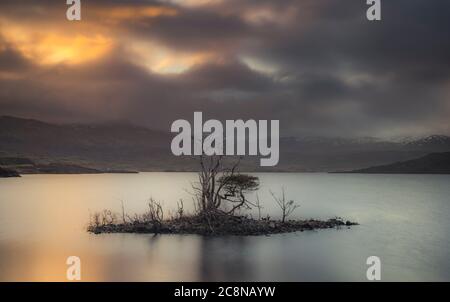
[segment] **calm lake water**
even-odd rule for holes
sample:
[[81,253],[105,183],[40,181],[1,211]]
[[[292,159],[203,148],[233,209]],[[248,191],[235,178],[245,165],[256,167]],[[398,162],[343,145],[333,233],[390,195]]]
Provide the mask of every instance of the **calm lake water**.
[[0,180],[0,281],[66,281],[66,257],[73,255],[81,257],[82,281],[366,281],[366,258],[373,255],[380,257],[382,264],[381,276],[383,281],[450,281],[450,176],[438,175],[377,175],[294,173],[258,173],[262,184],[259,194],[264,213],[276,218],[279,211],[272,200],[269,191],[279,192],[284,185],[288,197],[296,200],[302,205],[292,217],[299,218],[328,218],[339,216],[359,222],[360,226],[338,230],[321,230],[269,236],[245,237],[234,236],[217,238],[188,235],[89,234],[85,230],[91,212],[107,208],[120,212],[122,199],[127,213],[145,212],[146,201],[150,196],[163,201],[166,210],[175,210],[177,200],[184,198],[186,208],[191,208],[191,196],[186,192],[197,175],[190,173],[141,173],[137,174],[74,175],[37,175]]

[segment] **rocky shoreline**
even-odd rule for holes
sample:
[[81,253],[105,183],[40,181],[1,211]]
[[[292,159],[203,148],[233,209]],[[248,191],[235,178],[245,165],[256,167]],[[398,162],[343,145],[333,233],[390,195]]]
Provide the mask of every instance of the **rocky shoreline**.
[[161,222],[138,222],[122,223],[92,224],[88,227],[88,231],[95,234],[110,233],[140,233],[163,234],[193,234],[211,236],[215,236],[238,235],[242,236],[255,235],[265,235],[285,233],[310,230],[349,227],[358,224],[350,221],[345,221],[341,218],[335,218],[323,221],[314,219],[304,220],[290,220],[283,222],[277,220],[263,219],[259,220],[242,216],[236,216],[224,215],[219,218],[217,217],[212,218],[200,215],[177,218]]

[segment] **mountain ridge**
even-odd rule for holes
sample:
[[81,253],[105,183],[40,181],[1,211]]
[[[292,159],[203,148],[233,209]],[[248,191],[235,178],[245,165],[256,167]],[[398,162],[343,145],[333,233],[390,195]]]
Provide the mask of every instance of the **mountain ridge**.
[[420,158],[383,165],[366,168],[347,172],[350,173],[377,174],[450,174],[450,152],[443,152],[441,153],[431,153]]
[[[174,134],[147,128],[123,122],[95,124],[55,124],[32,119],[26,119],[10,116],[0,116],[0,157],[21,157],[28,158],[41,164],[56,162],[63,164],[74,164],[95,169],[106,170],[161,171],[192,171],[197,169],[197,162],[191,157],[177,157],[171,154],[170,144]],[[342,170],[352,170],[420,157],[429,153],[450,151],[450,137],[442,135],[435,135],[422,138],[408,143],[391,141],[371,137],[353,138],[331,137],[280,137],[280,162],[277,167],[265,169],[260,168],[256,157],[246,157],[242,162],[242,169],[249,171],[324,172]]]

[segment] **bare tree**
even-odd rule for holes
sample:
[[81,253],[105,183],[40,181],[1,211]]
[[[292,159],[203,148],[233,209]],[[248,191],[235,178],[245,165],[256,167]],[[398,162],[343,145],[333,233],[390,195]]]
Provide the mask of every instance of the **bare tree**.
[[215,203],[216,181],[220,172],[222,168],[222,156],[210,156],[209,158],[205,158],[202,154],[200,157],[200,163],[201,169],[198,175],[198,183],[193,186],[194,191],[194,195],[196,198],[198,210],[200,212],[207,212],[214,209],[219,208]]
[[256,206],[258,210],[258,220],[261,220],[262,216],[261,215],[261,209],[263,208],[260,203],[259,195],[257,193],[256,195]]
[[110,210],[106,210],[106,209],[100,214],[102,225],[108,225],[115,224],[117,220],[117,215],[113,212]]
[[[198,211],[204,213],[216,213],[220,211],[226,214],[234,214],[237,209],[244,208],[250,208],[255,205],[246,198],[247,193],[258,189],[259,185],[259,180],[257,177],[238,173],[237,170],[240,163],[240,158],[229,168],[224,162],[224,157],[214,155],[209,157],[200,156],[200,165],[201,169],[198,175],[198,183],[194,184],[193,187]],[[222,210],[225,202],[231,205],[231,209],[226,211]]]
[[95,212],[93,215],[92,217],[91,215],[91,220],[90,225],[94,226],[95,227],[99,227],[101,224],[101,217],[100,219],[101,214],[99,212]]
[[232,175],[228,175],[220,177],[219,182],[220,185],[225,184],[221,186],[221,190],[218,194],[221,201],[226,201],[230,203],[232,207],[227,213],[230,214],[234,214],[235,211],[242,208],[251,209],[252,207],[256,207],[256,205],[248,200],[246,196],[247,193],[257,190],[259,186],[259,179],[254,176],[243,174],[236,174]]
[[124,225],[126,222],[126,216],[125,212],[124,203],[122,199],[121,203],[122,217],[122,221]]
[[284,186],[282,189],[282,197],[277,197],[271,190],[270,192],[274,200],[276,201],[282,212],[282,223],[284,223],[287,217],[295,211],[300,205],[295,203],[293,200],[286,201]]
[[178,203],[177,201],[177,213],[179,218],[182,218],[184,214],[184,204],[183,199],[180,199]]
[[147,221],[161,224],[164,218],[164,214],[162,206],[160,202],[158,202],[152,198],[151,197],[148,203],[148,211],[143,216],[144,221]]

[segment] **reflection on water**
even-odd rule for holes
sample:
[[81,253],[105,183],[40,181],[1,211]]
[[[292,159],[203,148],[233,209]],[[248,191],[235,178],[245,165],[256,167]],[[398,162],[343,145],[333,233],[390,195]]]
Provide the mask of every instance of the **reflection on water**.
[[233,236],[217,238],[188,235],[113,234],[93,235],[84,231],[91,212],[107,208],[120,211],[122,200],[128,213],[143,212],[150,196],[163,201],[167,210],[176,209],[176,201],[183,197],[187,210],[191,197],[186,191],[195,179],[195,173],[143,173],[138,174],[84,175],[36,175],[13,179],[0,179],[0,281],[65,281],[67,257],[73,255],[81,257],[82,281],[237,281],[244,280],[267,281],[365,281],[366,258],[375,254],[382,260],[382,279],[387,281],[450,280],[449,236],[450,196],[449,176],[427,175],[348,175],[293,173],[259,174],[262,185],[259,194],[264,207],[263,212],[275,218],[279,212],[269,194],[269,189],[275,191],[284,186],[289,197],[297,200],[302,205],[295,215],[299,218],[325,218],[340,216],[357,221],[362,224],[349,230],[326,230],[267,236],[256,236],[243,237]]

